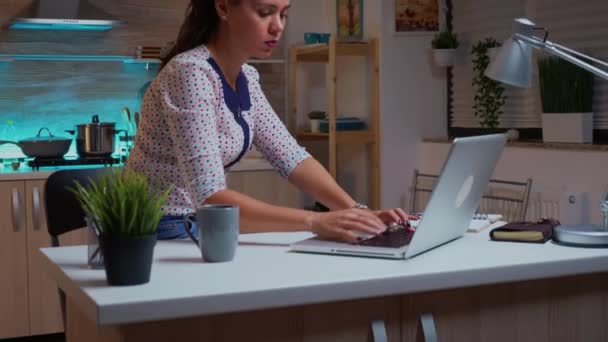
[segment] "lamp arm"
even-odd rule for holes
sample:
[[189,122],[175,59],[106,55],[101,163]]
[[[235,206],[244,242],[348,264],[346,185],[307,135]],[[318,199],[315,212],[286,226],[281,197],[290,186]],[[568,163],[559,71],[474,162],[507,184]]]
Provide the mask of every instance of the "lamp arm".
[[597,64],[604,65],[602,66],[608,67],[608,63],[592,57],[563,46],[556,43],[548,42],[551,44],[556,48],[557,48],[571,54],[584,58]]
[[[557,44],[534,37],[528,37],[515,32],[514,39],[523,41],[533,47],[547,52],[557,56],[574,64],[608,81],[608,72],[598,68],[574,56],[570,53],[595,61],[595,59],[585,55],[563,47]],[[599,60],[600,64],[607,65],[607,64]]]

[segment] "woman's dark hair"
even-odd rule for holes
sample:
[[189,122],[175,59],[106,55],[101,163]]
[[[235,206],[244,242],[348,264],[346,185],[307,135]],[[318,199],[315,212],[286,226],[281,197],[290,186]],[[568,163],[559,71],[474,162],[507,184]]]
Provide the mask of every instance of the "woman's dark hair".
[[194,48],[200,45],[208,43],[213,34],[217,32],[219,25],[219,17],[216,10],[214,0],[191,0],[186,11],[186,16],[174,45],[168,53],[162,59],[161,69],[174,57],[179,54]]

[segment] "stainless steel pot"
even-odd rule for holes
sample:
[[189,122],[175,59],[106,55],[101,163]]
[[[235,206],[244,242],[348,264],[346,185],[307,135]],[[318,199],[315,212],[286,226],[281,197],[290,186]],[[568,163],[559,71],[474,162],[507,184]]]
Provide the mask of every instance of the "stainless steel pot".
[[111,155],[115,149],[115,136],[117,133],[124,132],[124,130],[115,130],[115,122],[99,122],[99,118],[98,115],[93,115],[91,123],[76,125],[76,131],[72,130],[65,131],[72,134],[76,134],[76,150],[79,156],[84,158],[89,157],[106,157]]
[[[35,137],[24,139],[17,142],[0,140],[0,145],[8,143],[18,145],[24,154],[29,157],[46,158],[61,158],[68,151],[72,141],[72,139],[54,136],[48,128],[44,127],[40,129]],[[41,136],[43,130],[47,130],[48,136]]]

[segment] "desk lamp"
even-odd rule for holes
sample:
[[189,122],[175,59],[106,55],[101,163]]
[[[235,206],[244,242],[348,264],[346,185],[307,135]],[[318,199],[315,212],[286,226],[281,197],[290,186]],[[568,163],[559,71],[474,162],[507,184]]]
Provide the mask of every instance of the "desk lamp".
[[[485,71],[485,76],[503,83],[518,87],[531,87],[532,55],[532,48],[539,49],[568,61],[608,81],[608,72],[589,63],[591,62],[608,68],[608,63],[596,59],[547,40],[548,32],[545,28],[535,27],[534,23],[525,18],[518,18],[514,20],[513,35],[504,42],[496,57]],[[554,230],[554,241],[567,245],[586,247],[608,247],[608,193],[601,201],[601,209],[604,215],[603,225],[559,225]],[[538,30],[544,31],[544,37],[540,38],[533,34]]]

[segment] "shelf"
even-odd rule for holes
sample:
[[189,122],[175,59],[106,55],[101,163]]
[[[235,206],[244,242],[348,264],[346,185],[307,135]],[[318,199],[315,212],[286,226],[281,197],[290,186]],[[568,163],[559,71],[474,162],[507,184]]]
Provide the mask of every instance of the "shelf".
[[[295,45],[289,46],[289,84],[288,88],[289,104],[289,114],[287,118],[289,129],[299,142],[314,141],[325,142],[322,147],[327,149],[327,167],[329,174],[336,180],[338,176],[339,145],[351,143],[367,145],[369,171],[367,175],[369,187],[369,202],[371,208],[378,208],[380,203],[380,146],[378,126],[379,122],[379,76],[380,72],[378,42],[378,38],[372,38],[368,42],[354,43],[343,43],[337,42],[331,35],[328,44]],[[346,70],[342,68],[338,71],[337,64],[341,56],[352,56],[363,57],[367,62],[361,71],[366,72],[370,77],[370,87],[369,96],[370,110],[367,116],[367,130],[331,130],[331,133],[313,133],[300,128],[298,117],[304,113],[299,113],[296,105],[298,94],[298,86],[297,77],[300,63],[327,63],[325,80],[328,100],[326,111],[328,119],[335,128],[338,111],[337,85],[342,73],[352,73],[353,69]]]
[[[373,132],[366,130],[359,131],[336,131],[336,143],[368,143],[373,142],[376,140]],[[303,131],[297,132],[296,138],[301,141],[310,141],[329,140],[329,133],[315,133]]]
[[[311,44],[309,45],[301,45],[292,47],[292,53],[294,53],[298,62],[328,62],[329,58],[329,46],[326,44]],[[371,44],[366,42],[360,43],[336,43],[336,55],[341,56],[368,56],[371,52]]]

